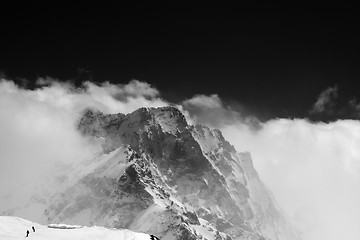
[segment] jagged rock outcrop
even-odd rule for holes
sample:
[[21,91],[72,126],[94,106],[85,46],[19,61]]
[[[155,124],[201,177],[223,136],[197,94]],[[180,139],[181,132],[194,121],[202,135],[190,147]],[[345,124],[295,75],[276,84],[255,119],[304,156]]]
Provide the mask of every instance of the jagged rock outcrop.
[[199,125],[195,126],[188,125],[182,113],[174,107],[163,107],[161,108],[141,108],[129,114],[120,114],[106,115],[99,112],[89,110],[85,112],[79,124],[79,129],[82,134],[102,142],[104,151],[102,155],[83,163],[67,175],[73,176],[58,183],[65,186],[62,191],[52,195],[45,213],[50,222],[64,222],[69,224],[96,225],[129,229],[156,235],[163,239],[265,239],[294,240],[299,239],[297,233],[276,204],[254,169],[250,153],[238,153],[232,145],[224,139],[220,131]]

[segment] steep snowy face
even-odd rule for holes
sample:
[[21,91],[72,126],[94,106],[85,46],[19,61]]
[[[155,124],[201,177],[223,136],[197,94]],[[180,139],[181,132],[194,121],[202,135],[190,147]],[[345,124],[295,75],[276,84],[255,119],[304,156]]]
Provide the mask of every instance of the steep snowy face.
[[[80,124],[80,130],[85,134],[105,138],[105,149],[114,149],[123,144],[128,145],[138,153],[150,160],[154,184],[163,188],[165,192],[165,199],[175,198],[177,202],[193,211],[196,218],[201,218],[214,226],[217,230],[235,238],[240,236],[245,237],[250,236],[255,239],[260,239],[264,237],[270,237],[274,239],[297,239],[296,233],[274,202],[268,191],[259,178],[254,167],[249,153],[238,153],[232,145],[224,139],[220,131],[201,126],[189,126],[184,117],[178,109],[170,107],[162,108],[143,108],[127,115],[105,115],[99,114],[85,115]],[[198,219],[193,222],[198,224]]]
[[[79,130],[85,135],[102,144],[104,152],[98,156],[82,163],[59,178],[52,194],[36,196],[37,204],[42,203],[44,215],[48,222],[62,222],[70,224],[94,225],[127,229],[153,234],[163,239],[266,239],[293,240],[300,239],[285,216],[276,205],[269,192],[263,184],[255,170],[249,153],[238,153],[232,145],[224,139],[220,131],[201,126],[189,126],[183,115],[178,109],[169,106],[161,108],[141,108],[127,115],[121,114],[106,115],[95,111],[86,111],[79,124]],[[18,213],[17,209],[8,213]]]
[[[226,187],[231,197],[234,201],[236,206],[240,208],[243,214],[242,218],[244,222],[245,230],[248,226],[255,232],[259,232],[267,239],[300,239],[299,234],[292,225],[286,215],[277,205],[272,197],[270,192],[261,181],[253,165],[250,153],[238,153],[235,149],[229,142],[225,140],[220,131],[215,129],[211,129],[203,126],[194,126],[192,132],[193,136],[199,143],[204,154],[212,165],[215,170],[223,176],[226,182]],[[230,223],[237,224],[230,220]]]
[[[156,108],[142,108],[128,115],[122,115],[118,118],[112,119],[112,115],[93,114],[83,118],[80,122],[80,130],[85,134],[90,134],[96,137],[102,137],[105,139],[104,148],[111,151],[117,148],[123,144],[128,145],[137,152],[141,154],[145,152],[158,165],[163,169],[167,169],[175,167],[185,172],[190,171],[196,172],[210,166],[209,163],[203,155],[198,143],[192,137],[190,129],[184,117],[178,109],[172,107]],[[183,173],[178,171],[179,176]]]

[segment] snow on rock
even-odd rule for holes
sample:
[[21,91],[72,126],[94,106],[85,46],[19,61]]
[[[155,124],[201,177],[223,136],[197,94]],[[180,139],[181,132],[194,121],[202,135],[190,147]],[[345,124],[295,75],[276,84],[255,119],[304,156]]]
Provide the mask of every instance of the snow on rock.
[[[45,226],[31,222],[21,218],[6,216],[0,216],[0,240],[15,240],[19,239],[40,240],[113,240],[113,239],[120,240],[149,240],[150,238],[149,234],[138,233],[123,229],[109,229],[102,227],[89,227],[71,226],[66,224]],[[26,231],[29,230],[29,235],[26,239]],[[33,226],[35,227],[35,232],[31,231]]]
[[[156,235],[163,240],[182,240],[209,239],[220,240],[240,239],[262,240],[266,239],[289,240],[299,240],[298,234],[286,216],[277,205],[255,170],[249,153],[238,153],[232,145],[224,139],[220,131],[199,125],[189,126],[179,110],[173,107],[163,107],[161,108],[141,108],[129,114],[117,114],[107,115],[94,111],[86,111],[79,124],[80,132],[94,141],[101,142],[104,150],[102,154],[79,164],[69,171],[58,181],[51,184],[50,190],[38,195],[28,204],[4,213],[21,216],[21,211],[32,208],[41,202],[44,223],[62,223],[89,226],[95,225],[120,229],[127,228],[133,231]],[[84,227],[76,230],[89,229]]]

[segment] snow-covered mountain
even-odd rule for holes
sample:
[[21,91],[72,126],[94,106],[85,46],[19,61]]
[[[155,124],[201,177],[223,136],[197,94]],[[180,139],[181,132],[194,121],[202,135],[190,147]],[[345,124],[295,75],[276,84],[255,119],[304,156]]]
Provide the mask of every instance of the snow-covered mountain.
[[[14,240],[25,239],[28,230],[28,238],[32,240],[106,240],[110,240],[114,239],[121,240],[150,240],[152,236],[142,233],[137,233],[127,230],[109,229],[94,226],[92,227],[74,226],[62,224],[63,225],[56,225],[54,224],[45,226],[17,217],[12,217],[0,216],[0,239],[5,240]],[[31,229],[34,227],[35,232]]]
[[180,111],[172,106],[160,108],[141,108],[127,115],[121,114],[105,115],[100,112],[88,110],[83,116],[79,124],[79,130],[94,141],[101,142],[104,150],[99,156],[82,163],[58,177],[47,190],[37,194],[27,206],[7,211],[5,214],[20,215],[35,208],[40,222],[54,222],[89,226],[96,225],[114,228],[126,228],[133,231],[148,233],[166,239],[247,239],[298,240],[299,235],[285,215],[276,204],[270,193],[261,181],[254,167],[249,153],[238,153],[232,145],[224,139],[220,131],[203,126],[190,126]]

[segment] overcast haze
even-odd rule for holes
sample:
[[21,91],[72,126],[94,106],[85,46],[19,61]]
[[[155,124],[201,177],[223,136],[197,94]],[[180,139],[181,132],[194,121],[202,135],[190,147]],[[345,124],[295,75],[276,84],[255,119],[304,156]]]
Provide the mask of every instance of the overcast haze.
[[358,14],[344,13],[313,13],[309,14],[277,13],[241,13],[234,9],[195,9],[187,11],[161,10],[154,12],[124,9],[113,12],[108,9],[73,11],[40,13],[28,11],[13,13],[9,11],[1,15],[0,67],[0,205],[2,210],[18,201],[24,201],[56,165],[66,167],[92,155],[98,149],[80,136],[75,127],[83,110],[89,106],[107,113],[129,113],[140,107],[156,107],[174,104],[182,110],[190,123],[198,123],[221,129],[225,137],[240,151],[250,151],[256,168],[265,184],[270,188],[279,204],[304,231],[305,240],[326,239],[360,240],[360,150],[360,95],[357,84],[360,77],[359,66],[359,37],[356,31]]

